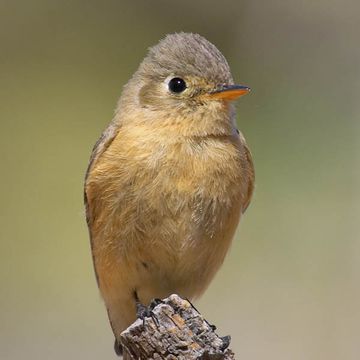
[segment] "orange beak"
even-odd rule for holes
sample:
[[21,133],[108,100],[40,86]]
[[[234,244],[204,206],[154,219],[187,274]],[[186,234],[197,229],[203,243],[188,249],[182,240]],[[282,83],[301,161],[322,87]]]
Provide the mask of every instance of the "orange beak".
[[212,99],[221,100],[234,100],[243,95],[247,94],[250,90],[250,88],[246,86],[238,85],[223,85],[220,87],[207,95]]

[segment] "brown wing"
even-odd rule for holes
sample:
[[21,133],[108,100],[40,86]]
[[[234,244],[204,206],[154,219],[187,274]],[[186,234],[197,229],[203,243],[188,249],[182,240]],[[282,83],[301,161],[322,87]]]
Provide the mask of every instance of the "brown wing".
[[245,151],[244,156],[245,154],[245,160],[247,164],[246,169],[246,175],[248,179],[248,190],[246,195],[245,202],[243,208],[243,213],[245,212],[249,205],[254,191],[255,183],[255,173],[254,166],[251,153],[246,143],[244,142],[243,146]]
[[86,173],[85,177],[84,196],[84,201],[86,213],[86,220],[90,230],[91,219],[90,216],[89,208],[86,191],[86,186],[89,175],[92,169],[97,161],[110,145],[116,136],[119,130],[119,125],[112,122],[105,130],[95,144],[92,151]]
[[[93,251],[92,232],[92,225],[93,221],[92,212],[88,201],[87,190],[87,182],[92,169],[98,160],[101,156],[108,148],[116,136],[119,130],[119,125],[114,122],[112,122],[106,129],[95,144],[92,151],[86,173],[85,177],[84,192],[84,202],[86,214],[86,221],[88,226],[91,248]],[[98,275],[95,268],[96,279],[98,283]]]

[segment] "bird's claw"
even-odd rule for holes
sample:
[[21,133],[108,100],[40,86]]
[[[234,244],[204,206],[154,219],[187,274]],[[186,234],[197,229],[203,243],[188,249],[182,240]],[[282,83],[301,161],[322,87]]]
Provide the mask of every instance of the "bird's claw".
[[[211,324],[205,319],[204,319],[205,321],[211,329],[213,331],[215,331],[217,329],[215,325]],[[188,298],[185,299],[189,302],[189,303],[192,308],[197,312],[200,313],[198,310]]]
[[160,304],[164,304],[164,301],[158,298],[154,298],[150,303],[149,308],[150,310],[154,310],[155,307]]
[[158,304],[163,303],[163,301],[159,299],[153,299],[148,307],[144,305],[137,301],[136,304],[136,309],[137,317],[143,321],[143,326],[145,326],[145,319],[147,318],[151,318],[155,324],[158,329],[160,325],[158,320],[156,316],[153,311],[153,310]]

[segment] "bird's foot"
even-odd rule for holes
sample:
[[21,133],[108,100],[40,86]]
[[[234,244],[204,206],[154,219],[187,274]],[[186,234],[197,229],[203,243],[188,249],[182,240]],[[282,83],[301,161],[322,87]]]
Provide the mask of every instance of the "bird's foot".
[[149,306],[144,306],[146,305],[141,304],[137,296],[136,295],[135,301],[136,299],[136,311],[137,317],[142,320],[143,320],[143,326],[145,326],[145,319],[147,318],[151,318],[154,322],[157,327],[161,326],[160,325],[158,320],[156,316],[153,311],[155,307],[164,302],[160,299],[153,299],[150,304]]
[[160,304],[164,304],[164,301],[158,298],[154,298],[150,303],[149,308],[150,310],[154,310],[155,307]]
[[[211,324],[205,319],[204,319],[211,329],[213,331],[215,331],[217,329],[215,325]],[[191,301],[187,298],[186,299],[189,303],[193,309],[199,313],[201,313],[198,310]]]

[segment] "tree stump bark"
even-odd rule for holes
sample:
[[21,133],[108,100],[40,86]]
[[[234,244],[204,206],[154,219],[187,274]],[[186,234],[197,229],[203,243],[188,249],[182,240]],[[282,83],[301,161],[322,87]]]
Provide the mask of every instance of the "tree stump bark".
[[163,360],[190,360],[194,359],[205,360],[231,360],[235,359],[233,352],[227,348],[231,337],[220,338],[214,331],[215,327],[210,325],[192,305],[190,302],[181,298],[177,295],[172,295],[165,299],[152,310],[152,316],[137,320],[121,334],[121,342],[123,346],[124,356],[124,360],[141,360],[146,359]]

